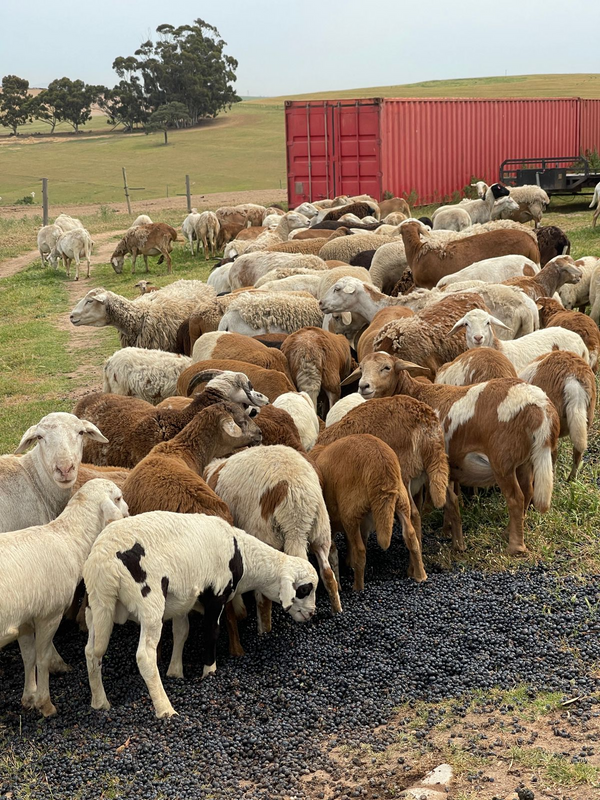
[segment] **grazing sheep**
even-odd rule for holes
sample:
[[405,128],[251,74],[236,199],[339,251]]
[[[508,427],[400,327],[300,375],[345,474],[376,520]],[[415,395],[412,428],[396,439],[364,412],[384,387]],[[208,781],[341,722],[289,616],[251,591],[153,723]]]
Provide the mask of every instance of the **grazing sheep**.
[[52,641],[64,613],[71,602],[76,588],[81,579],[82,569],[94,541],[106,525],[127,516],[128,512],[119,488],[108,480],[94,480],[89,482],[71,499],[58,517],[46,524],[13,531],[0,536],[0,562],[2,566],[0,589],[3,598],[0,613],[0,649],[17,639],[24,665],[25,677],[22,704],[27,708],[38,708],[46,718],[56,713],[49,691],[49,674],[55,652]]
[[42,227],[38,232],[37,237],[37,244],[43,267],[50,263],[56,268],[57,264],[56,257],[52,258],[53,254],[56,255],[56,244],[63,232],[62,228],[59,225],[53,224]]
[[109,439],[107,444],[99,445],[95,442],[84,446],[84,461],[99,466],[115,466],[132,468],[148,454],[156,444],[169,440],[178,433],[205,407],[226,400],[258,408],[267,403],[267,398],[254,390],[246,375],[215,369],[196,375],[197,382],[207,381],[207,385],[203,391],[195,395],[192,401],[186,408],[179,410],[155,407],[137,398],[98,393],[85,396],[75,406],[74,413],[81,419],[98,422],[106,428]]
[[144,224],[151,224],[153,222],[149,216],[145,214],[140,214],[134,221],[131,225],[129,229],[134,228]]
[[328,411],[341,397],[340,383],[353,369],[349,343],[344,336],[333,334],[316,327],[303,327],[302,329],[290,334],[282,344],[281,351],[287,359],[292,377],[299,391],[305,391],[309,396],[316,411],[320,391],[324,392],[327,398]]
[[542,297],[537,300],[537,306],[539,310],[540,326],[544,328],[559,327],[579,334],[587,347],[590,359],[589,363],[592,370],[596,372],[598,365],[598,359],[600,355],[600,332],[595,322],[588,316],[580,312],[567,310],[557,301],[549,297]]
[[281,394],[295,390],[293,383],[285,374],[277,370],[264,368],[251,363],[246,363],[241,361],[225,359],[213,359],[194,363],[183,372],[178,381],[177,388],[179,395],[188,396],[195,387],[209,380],[208,374],[225,370],[229,372],[240,373],[248,378],[248,385],[267,397],[269,402],[273,402]]
[[411,502],[403,482],[399,464],[395,453],[389,446],[375,436],[367,434],[347,436],[318,449],[313,457],[323,478],[323,493],[333,529],[343,530],[348,544],[349,562],[354,574],[354,591],[364,590],[364,573],[366,561],[366,543],[373,526],[376,530],[378,544],[384,551],[389,548],[395,518],[401,524],[403,537],[410,555],[409,576],[420,582],[426,580],[419,539],[411,522]]
[[203,609],[204,677],[216,671],[216,647],[221,616],[226,603],[248,591],[257,591],[269,601],[280,603],[296,622],[305,622],[314,614],[317,573],[307,560],[285,555],[216,517],[156,511],[110,524],[97,540],[84,567],[84,579],[89,595],[89,607],[85,612],[90,635],[85,649],[93,708],[110,709],[102,683],[101,664],[109,642],[114,622],[123,624],[130,615],[140,623],[140,642],[136,656],[139,669],[149,690],[157,717],[168,717],[176,714],[164,690],[158,669],[156,652],[165,620],[173,619],[173,652],[167,675],[183,678],[182,653],[188,633],[187,614],[200,602]]
[[88,231],[83,228],[76,228],[61,234],[56,241],[54,248],[50,255],[50,260],[56,264],[57,258],[61,257],[66,271],[67,277],[70,277],[70,270],[72,262],[75,261],[76,268],[75,281],[79,280],[79,271],[80,259],[85,258],[87,265],[87,272],[86,277],[89,278],[91,262],[90,263],[93,242]]
[[192,363],[192,359],[178,354],[157,350],[133,347],[119,349],[103,363],[103,392],[134,397],[155,405],[175,393],[178,377]]
[[536,229],[541,221],[544,212],[550,200],[546,192],[536,185],[525,185],[516,187],[510,187],[510,197],[519,204],[519,209],[515,211],[510,215],[510,219],[517,222],[525,223],[533,219]]
[[570,241],[564,232],[556,226],[545,226],[535,228],[540,254],[540,263],[542,267],[550,260],[559,255],[569,255],[571,246]]
[[235,360],[255,364],[266,369],[272,369],[281,372],[291,379],[289,365],[285,356],[280,350],[268,347],[260,341],[241,334],[220,331],[206,333],[195,342],[193,349],[191,363],[211,359],[222,359]]
[[215,299],[214,289],[199,281],[181,280],[147,296],[141,296],[132,301],[100,287],[89,291],[73,309],[70,315],[70,322],[76,326],[89,325],[94,327],[115,326],[119,332],[122,347],[132,346],[176,352],[178,330],[182,322],[190,316],[203,299],[206,303]]
[[135,274],[136,257],[141,254],[145,264],[145,271],[149,272],[148,261],[148,255],[160,255],[166,259],[168,273],[172,274],[172,263],[170,255],[172,248],[172,242],[177,241],[177,233],[175,229],[164,223],[152,223],[138,226],[127,231],[115,249],[111,257],[111,264],[117,274],[122,274],[125,254],[131,254],[132,260],[132,274]]
[[[304,456],[289,447],[276,446],[252,448],[233,455],[229,459],[213,461],[203,475],[210,486],[227,504],[237,524],[266,544],[289,555],[307,559],[309,550],[315,555],[323,583],[329,595],[332,611],[337,614],[342,610],[336,578],[329,560],[332,542],[329,520],[317,473]],[[270,602],[257,597],[259,633],[269,632],[271,626],[270,615]]]
[[218,331],[231,331],[252,336],[262,333],[285,333],[289,334],[306,326],[320,326],[323,320],[318,301],[307,293],[270,293],[260,291],[256,293],[243,293],[234,297],[218,326]]
[[[320,432],[319,420],[317,416],[311,399],[307,392],[302,391],[298,392],[290,392],[279,395],[273,402],[273,407],[287,411],[291,417],[298,431],[303,448],[307,451],[311,450]],[[258,416],[260,417],[261,411]]]
[[[45,524],[56,518],[64,509],[71,496],[71,490],[76,480],[86,438],[105,444],[108,440],[94,424],[79,419],[74,415],[62,412],[54,412],[45,416],[24,433],[14,455],[0,456],[0,533]],[[24,453],[31,445],[35,445],[30,452]]]
[[539,356],[519,372],[519,378],[541,388],[551,400],[558,413],[560,424],[560,437],[569,436],[573,444],[572,468],[567,480],[575,478],[583,454],[587,448],[588,434],[592,429],[596,400],[596,379],[590,367],[576,354],[566,351],[554,351],[543,355]]
[[515,277],[532,277],[540,271],[539,266],[532,260],[522,256],[514,255],[507,255],[482,260],[474,263],[454,273],[442,277],[436,285],[440,288],[465,281],[474,280],[479,280],[491,283],[497,283]]
[[219,220],[216,214],[211,211],[203,211],[195,221],[195,232],[198,243],[202,243],[205,259],[208,260],[210,254],[211,259],[215,257],[219,238],[220,228]]
[[329,427],[340,420],[351,410],[366,401],[357,391],[340,399],[330,410],[326,417],[325,426]]
[[496,378],[517,378],[517,373],[512,364],[504,354],[490,347],[481,347],[464,352],[451,362],[444,365],[440,368],[435,377],[434,383],[458,386],[465,386],[484,382]]
[[184,237],[189,243],[192,255],[194,255],[194,241],[197,241],[197,252],[199,248],[199,241],[196,229],[200,216],[198,213],[196,208],[193,208],[191,212],[187,215],[182,224],[182,232]]
[[76,218],[71,217],[65,214],[60,214],[55,220],[53,224],[59,226],[63,232],[71,231],[80,228],[80,229],[84,227],[80,220]]

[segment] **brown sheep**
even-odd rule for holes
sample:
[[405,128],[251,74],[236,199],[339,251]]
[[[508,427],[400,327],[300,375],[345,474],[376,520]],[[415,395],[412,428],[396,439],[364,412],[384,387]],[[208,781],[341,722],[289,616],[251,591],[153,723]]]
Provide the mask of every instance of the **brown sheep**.
[[241,212],[234,207],[226,207],[217,208],[215,213],[219,221],[220,226],[217,244],[217,249],[222,249],[223,246],[235,238],[248,224],[247,215]]
[[389,214],[393,212],[400,212],[406,215],[407,218],[412,217],[411,211],[409,205],[405,199],[397,197],[395,197],[388,200],[384,200],[379,203],[379,206],[382,220]]
[[376,204],[368,202],[356,202],[337,208],[329,210],[323,217],[323,221],[336,221],[346,214],[353,214],[360,219],[370,216],[374,216],[379,220],[380,211]]
[[415,284],[419,287],[432,289],[442,277],[456,272],[480,260],[503,255],[513,254],[524,255],[539,264],[539,251],[534,235],[531,231],[508,228],[495,230],[459,239],[449,241],[442,245],[421,240],[420,234],[425,228],[419,221],[408,220],[400,224],[400,232],[404,243],[407,262],[412,271]]
[[490,347],[481,347],[468,350],[458,356],[452,361],[442,366],[435,376],[435,383],[459,386],[465,386],[483,382],[497,378],[516,378],[517,374],[513,365],[503,353]]
[[242,334],[219,331],[206,333],[195,342],[192,353],[193,362],[211,359],[220,359],[235,360],[255,364],[266,369],[272,369],[281,372],[292,380],[292,377],[286,357],[279,349],[267,346],[254,338]]
[[118,467],[106,466],[102,467],[91,464],[81,464],[77,473],[77,478],[71,492],[72,497],[84,483],[97,478],[109,479],[119,487],[122,488],[131,470]]
[[269,404],[263,407],[254,419],[262,434],[262,446],[284,445],[290,447],[303,454],[306,452],[302,444],[298,430],[292,416],[285,410]]
[[563,284],[576,284],[582,279],[582,272],[575,264],[574,260],[568,255],[554,257],[548,262],[539,273],[531,277],[517,277],[508,279],[502,282],[510,286],[515,286],[522,290],[530,297],[535,300],[542,297],[551,297]]
[[358,341],[357,348],[357,355],[359,362],[367,354],[373,352],[373,344],[374,340],[384,326],[389,322],[405,317],[410,317],[415,314],[411,309],[400,306],[390,306],[377,312],[368,326],[363,332]]
[[177,383],[177,390],[180,395],[187,396],[191,390],[208,379],[197,379],[203,372],[217,370],[227,370],[246,374],[256,392],[266,395],[269,402],[273,402],[279,395],[289,391],[296,391],[296,387],[283,373],[270,369],[265,369],[256,365],[239,361],[222,359],[220,360],[208,360],[195,363],[186,369],[180,376]]
[[395,517],[401,523],[403,536],[410,555],[409,576],[420,582],[427,578],[423,565],[419,540],[410,519],[411,513],[411,502],[403,482],[400,467],[395,452],[384,442],[370,433],[346,436],[324,447],[315,448],[317,452],[312,455],[322,475],[323,491],[333,530],[341,529],[345,532],[349,553],[349,563],[354,572],[354,589],[361,592],[364,588],[364,573],[366,561],[366,544],[373,521],[377,536],[378,545],[384,550],[389,548]]
[[[323,230],[310,228],[310,229],[303,230],[296,234],[290,241],[324,238],[328,239],[333,236],[334,238],[339,235],[338,231],[333,231],[327,236]],[[342,227],[337,230],[345,232],[341,235],[350,235],[350,231],[347,227]]]
[[597,325],[589,316],[578,311],[567,310],[557,301],[549,297],[540,297],[537,301],[541,328],[554,327],[561,327],[579,334],[588,348],[590,359],[590,367],[596,373],[598,366],[598,359],[600,355],[600,332]]
[[122,274],[125,254],[131,254],[132,260],[132,274],[135,274],[136,259],[138,255],[142,255],[145,263],[145,271],[149,272],[148,261],[148,255],[161,255],[167,262],[167,273],[172,274],[172,263],[170,255],[172,248],[172,243],[177,240],[177,233],[174,228],[164,223],[151,223],[137,226],[128,230],[116,247],[111,257],[111,264],[117,274]]
[[569,255],[571,246],[570,241],[564,232],[558,226],[545,226],[535,228],[540,254],[540,263],[543,268],[550,260],[559,255]]
[[340,382],[354,369],[348,340],[342,335],[334,334],[317,327],[304,327],[288,336],[282,345],[281,351],[287,359],[292,377],[299,391],[305,391],[309,396],[316,410],[319,395],[322,389],[327,397],[327,402],[330,408],[340,399],[341,392]]

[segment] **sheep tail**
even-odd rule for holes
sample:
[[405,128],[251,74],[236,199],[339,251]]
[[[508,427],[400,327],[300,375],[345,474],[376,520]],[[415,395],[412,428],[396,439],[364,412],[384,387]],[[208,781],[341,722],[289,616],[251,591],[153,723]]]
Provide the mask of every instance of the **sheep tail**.
[[547,410],[544,410],[543,422],[533,434],[531,456],[534,488],[533,495],[533,506],[541,513],[545,513],[550,508],[553,486],[553,467],[551,441],[551,434],[552,422]]
[[394,519],[397,501],[397,493],[379,491],[375,496],[370,499],[370,505],[376,532],[378,545],[384,550],[388,549],[390,545],[393,529]]
[[445,505],[449,476],[449,470],[448,461],[444,446],[443,439],[441,435],[430,440],[424,454],[425,470],[429,480],[429,492],[433,503],[435,507],[440,508]]
[[584,388],[575,377],[571,377],[566,381],[564,390],[565,406],[565,411],[568,423],[569,435],[574,447],[581,452],[587,450],[588,430],[588,408],[590,404],[590,400]]

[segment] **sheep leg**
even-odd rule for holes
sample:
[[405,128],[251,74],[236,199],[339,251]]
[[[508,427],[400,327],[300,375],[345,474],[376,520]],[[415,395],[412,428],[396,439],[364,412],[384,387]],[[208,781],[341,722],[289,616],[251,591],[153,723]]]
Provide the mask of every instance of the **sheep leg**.
[[509,555],[525,555],[527,552],[524,542],[523,524],[524,522],[524,496],[514,471],[511,475],[496,475],[496,480],[501,491],[504,496],[507,503],[509,515],[508,536],[508,550]]
[[599,199],[598,204],[598,205],[593,215],[592,222],[592,227],[596,227],[597,220],[600,215],[600,201]]
[[325,393],[327,397],[329,406],[328,411],[332,408],[335,403],[338,402],[341,396],[341,391],[334,392],[336,391],[330,391],[326,389]]
[[63,253],[62,257],[63,263],[67,277],[70,277],[70,259],[68,259]]
[[225,605],[225,617],[229,643],[229,654],[232,656],[239,657],[243,656],[245,652],[240,642],[236,610],[232,600]]
[[258,633],[261,634],[269,633],[271,630],[271,621],[272,601],[267,598],[259,592],[255,590],[255,598],[257,606],[257,621]]
[[395,507],[395,514],[401,525],[403,537],[404,541],[409,552],[409,561],[408,576],[419,582],[425,581],[427,578],[422,559],[422,554],[421,545],[410,519],[410,506],[408,502],[408,497],[404,497],[401,493],[396,502]]
[[202,244],[204,252],[205,258],[205,260],[208,260],[209,256],[208,247],[208,243],[206,234],[205,233],[202,237]]
[[354,573],[354,578],[353,587],[354,591],[364,591],[364,575],[366,563],[366,551],[360,524],[357,519],[345,519],[343,523],[348,547],[350,565]]
[[88,674],[88,679],[91,691],[91,706],[95,709],[110,710],[110,704],[106,696],[102,680],[101,669],[101,663],[109,642],[113,627],[113,614],[109,608],[98,607],[94,613],[89,605],[84,613],[88,629],[88,640],[85,648],[85,652]]
[[452,540],[452,549],[457,552],[464,552],[466,548],[464,542],[461,517],[460,513],[458,497],[452,486],[452,481],[450,481],[446,493],[446,502],[444,508],[444,515],[443,532],[451,532]]
[[168,274],[172,274],[172,262],[169,250],[165,249],[164,253],[167,263],[167,270]]
[[33,708],[36,691],[37,687],[35,666],[36,662],[35,641],[35,635],[32,627],[28,625],[21,628],[18,642],[24,666],[24,688],[21,703],[26,708]]
[[52,656],[52,640],[54,636],[62,618],[62,614],[58,614],[35,623],[35,648],[37,679],[37,686],[34,698],[34,706],[40,710],[44,717],[51,716],[56,713],[56,709],[51,700],[49,689],[49,668]]
[[132,273],[130,274],[134,275],[135,274],[136,262],[138,253],[136,249],[134,248],[131,253],[132,267]]
[[150,619],[142,618],[139,643],[136,655],[136,659],[140,673],[145,682],[151,697],[157,718],[169,717],[176,714],[164,689],[157,666],[157,647],[160,640],[162,629],[162,614],[157,618],[154,613],[154,608],[147,609]]
[[407,486],[407,491],[410,503],[410,519],[418,539],[419,544],[420,546],[422,541],[421,522],[421,517],[418,509],[408,487]]
[[203,625],[204,655],[204,664],[202,677],[204,678],[216,671],[216,645],[220,630],[220,622],[223,611],[228,598],[224,595],[215,594],[210,586],[199,598],[204,608]]
[[79,267],[80,265],[79,256],[76,252],[75,255],[75,259],[74,257],[76,267],[75,272],[75,281],[79,281]]
[[189,623],[188,614],[183,614],[185,615],[173,617],[172,621],[173,635],[173,645],[172,654],[167,673],[167,677],[183,678],[183,668],[182,661],[183,649],[189,633]]
[[333,613],[340,613],[342,610],[341,602],[339,596],[338,586],[328,558],[328,549],[323,545],[316,545],[312,547],[318,563],[321,578],[329,595]]
[[88,596],[87,591],[84,591],[83,597],[82,599],[80,608],[75,620],[79,627],[79,629],[84,633],[88,632],[85,615],[86,609],[88,606]]
[[56,649],[53,643],[51,643],[50,650],[51,651],[49,668],[51,673],[61,673],[70,672],[72,668],[64,661]]
[[566,481],[571,481],[575,478],[582,460],[583,451],[578,450],[574,445],[573,450],[572,463],[572,467],[568,477]]
[[339,562],[339,555],[335,541],[332,535],[330,551],[329,554],[329,560],[335,576],[338,586],[340,585]]

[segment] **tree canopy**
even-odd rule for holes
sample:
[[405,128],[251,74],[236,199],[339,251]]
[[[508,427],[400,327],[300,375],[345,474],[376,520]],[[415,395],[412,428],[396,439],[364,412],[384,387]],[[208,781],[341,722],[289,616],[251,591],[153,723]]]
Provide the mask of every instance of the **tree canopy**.
[[2,92],[0,96],[0,125],[10,128],[15,136],[18,132],[18,127],[26,123],[34,116],[34,105],[28,92],[29,84],[27,80],[14,75],[3,76],[2,83]]
[[161,129],[164,133],[165,146],[168,144],[168,128],[181,127],[191,121],[186,106],[182,103],[176,102],[172,102],[159,107],[156,111],[151,114],[146,125],[146,131],[150,133]]

